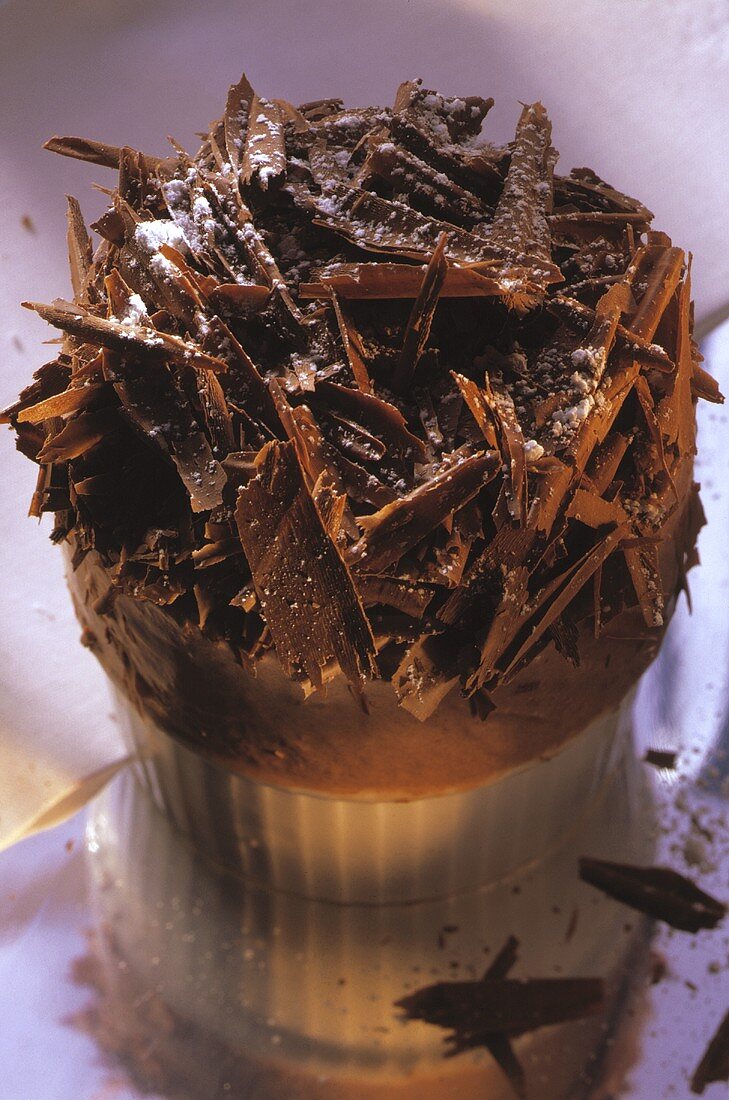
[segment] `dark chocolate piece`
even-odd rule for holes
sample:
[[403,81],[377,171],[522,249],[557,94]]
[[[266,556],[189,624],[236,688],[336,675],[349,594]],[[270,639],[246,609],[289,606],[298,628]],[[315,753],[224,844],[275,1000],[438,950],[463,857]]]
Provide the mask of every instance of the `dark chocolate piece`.
[[710,1042],[704,1054],[691,1079],[691,1089],[693,1093],[701,1095],[704,1091],[705,1087],[711,1083],[729,1080],[729,1012],[727,1012]]
[[580,860],[580,876],[582,880],[635,909],[657,919],[663,920],[675,928],[693,933],[703,929],[713,929],[720,923],[727,911],[726,905],[700,890],[693,882],[669,868],[638,867],[585,857]]

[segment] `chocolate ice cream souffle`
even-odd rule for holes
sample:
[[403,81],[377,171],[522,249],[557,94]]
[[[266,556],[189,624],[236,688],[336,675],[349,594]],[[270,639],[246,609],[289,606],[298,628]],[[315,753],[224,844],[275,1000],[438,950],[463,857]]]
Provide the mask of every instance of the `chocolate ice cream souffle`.
[[[694,555],[702,514],[693,474],[696,397],[721,400],[693,341],[689,259],[665,234],[651,230],[651,211],[583,167],[557,176],[549,118],[540,103],[523,107],[512,142],[497,147],[480,134],[493,100],[443,96],[410,81],[399,88],[392,108],[345,109],[338,98],[300,105],[260,98],[243,77],[193,157],[176,145],[166,158],[72,137],[50,139],[50,149],[119,171],[108,209],[92,227],[102,240],[94,252],[77,203],[69,199],[68,234],[74,301],[30,306],[66,335],[60,352],[7,413],[23,451],[40,465],[31,513],[55,512],[53,539],[68,548],[70,586],[87,645],[96,653],[124,703],[125,724],[143,759],[144,778],[180,826],[231,860],[283,830],[291,868],[309,867],[302,845],[340,868],[351,861],[348,835],[377,880],[395,839],[413,867],[441,844],[444,858],[415,892],[443,883],[454,849],[477,823],[510,836],[490,853],[499,874],[551,841],[580,811],[609,766],[621,702],[654,655]],[[339,891],[305,870],[306,889]]]

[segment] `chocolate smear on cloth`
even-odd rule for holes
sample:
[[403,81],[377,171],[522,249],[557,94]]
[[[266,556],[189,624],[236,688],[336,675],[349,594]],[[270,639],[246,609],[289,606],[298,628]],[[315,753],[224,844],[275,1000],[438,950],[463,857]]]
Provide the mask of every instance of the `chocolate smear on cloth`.
[[514,1051],[511,1040],[531,1031],[599,1014],[604,1010],[604,984],[602,979],[509,979],[508,974],[518,959],[518,941],[511,936],[480,980],[470,981],[438,982],[422,988],[396,1002],[394,1006],[403,1010],[405,1020],[420,1020],[450,1031],[444,1040],[449,1047],[444,1057],[451,1057],[468,1050],[484,1046],[490,1052],[512,1084],[515,1094],[521,1098],[526,1097],[526,1082],[523,1070]]
[[662,920],[677,929],[694,933],[703,929],[714,930],[726,914],[728,906],[699,889],[692,881],[669,868],[638,867],[585,857],[580,859],[580,878],[615,899],[656,919]]
[[54,540],[72,542],[74,568],[93,550],[113,591],[166,608],[175,624],[212,640],[249,671],[274,650],[286,674],[310,692],[341,673],[361,700],[367,679],[384,678],[400,706],[424,722],[451,691],[459,689],[485,723],[523,669],[551,647],[567,668],[605,645],[613,618],[628,617],[638,676],[696,557],[694,543],[702,519],[690,473],[695,445],[695,401],[723,401],[693,342],[689,257],[650,226],[651,212],[584,167],[556,176],[551,122],[540,102],[524,106],[509,146],[491,144],[481,132],[493,100],[437,94],[416,81],[402,84],[392,107],[345,108],[337,98],[296,106],[260,94],[243,75],[193,155],[176,144],[162,157],[77,137],[53,137],[47,148],[118,172],[107,210],[92,227],[102,239],[94,252],[78,203],[69,198],[67,232],[73,301],[29,306],[64,334],[57,354],[2,417],[15,430],[19,449],[40,467],[31,513],[57,512]]
[[691,1089],[693,1093],[702,1095],[707,1085],[717,1082],[724,1082],[729,1081],[729,1010],[717,1029],[691,1079]]

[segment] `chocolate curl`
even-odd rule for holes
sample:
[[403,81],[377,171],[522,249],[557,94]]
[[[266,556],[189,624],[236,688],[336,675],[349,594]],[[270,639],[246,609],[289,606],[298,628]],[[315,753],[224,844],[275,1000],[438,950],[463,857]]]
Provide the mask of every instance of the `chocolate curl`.
[[286,167],[283,114],[278,104],[261,98],[255,93],[250,110],[240,173],[241,182],[247,186],[255,179],[262,189],[266,190],[270,182],[278,179],[285,173]]
[[691,337],[691,256],[683,280],[678,289],[678,319],[676,339],[676,372],[673,382],[673,390],[658,404],[657,419],[660,426],[659,434],[664,434],[670,444],[677,444],[680,453],[693,453],[695,449],[695,422],[693,404],[692,383],[694,371]]
[[380,397],[324,380],[316,385],[316,393],[324,397],[328,406],[357,425],[363,425],[397,455],[418,462],[425,462],[428,458],[427,448],[421,439],[410,432],[402,413],[392,404]]
[[486,373],[484,383],[484,392],[485,398],[491,409],[498,436],[502,458],[507,467],[507,475],[504,481],[508,510],[511,518],[522,526],[526,525],[528,501],[527,496],[527,471],[523,436],[512,397],[504,387],[492,382]]
[[322,196],[309,195],[299,201],[304,203],[313,215],[313,223],[335,231],[353,244],[371,251],[394,254],[400,257],[422,261],[433,253],[442,234],[448,234],[447,255],[449,261],[464,264],[488,262],[495,266],[502,262],[500,251],[484,238],[446,222],[426,216],[402,203],[385,199],[368,191],[337,184],[328,188]]
[[223,120],[223,134],[228,160],[235,175],[239,173],[244,150],[252,105],[256,94],[244,73],[239,82],[229,88]]
[[647,381],[643,375],[639,375],[636,379],[634,385],[635,391],[642,409],[656,454],[656,469],[664,473],[671,488],[676,505],[679,501],[678,492],[670,469],[667,462],[663,441],[662,431],[655,412],[653,397]]
[[251,570],[262,614],[270,630],[279,659],[289,676],[308,679],[315,689],[323,686],[325,669],[335,660],[347,678],[357,687],[366,679],[377,677],[374,640],[360,600],[348,570],[303,481],[293,444],[271,441],[260,451],[255,460],[256,474],[240,491],[235,515],[241,542]]
[[418,295],[414,303],[406,326],[401,354],[393,378],[393,388],[396,393],[403,393],[411,382],[429,335],[439,295],[444,282],[448,264],[445,253],[448,237],[447,233],[442,233],[426,269]]
[[50,419],[63,417],[80,411],[93,403],[102,391],[106,388],[103,383],[92,383],[81,386],[73,387],[28,407],[23,408],[17,415],[18,423],[27,422],[33,424],[38,424]]
[[[118,169],[122,153],[122,148],[98,141],[70,136],[53,136],[44,143],[43,148],[60,155],[114,169]],[[162,158],[140,153],[140,159],[148,172],[155,172],[162,166],[170,166],[173,162],[172,158]]]
[[[298,295],[303,299],[316,299],[329,298],[333,289],[341,299],[366,300],[380,300],[416,298],[422,288],[423,278],[423,269],[412,265],[382,262],[357,264],[349,263],[331,264],[319,275],[317,281],[301,283]],[[490,269],[488,265],[455,266],[452,262],[446,271],[440,293],[440,297],[503,297],[503,285],[488,273]]]
[[332,305],[347,359],[356,383],[361,392],[372,394],[373,387],[363,355],[360,337],[350,319],[346,317],[333,286],[330,292]]
[[437,474],[434,478],[370,516],[359,517],[359,524],[365,530],[361,538],[348,552],[348,561],[361,573],[379,573],[395,562],[455,511],[464,505],[495,477],[499,467],[499,458],[494,452],[488,451],[468,457]]
[[[643,364],[664,373],[672,373],[675,369],[675,363],[660,346],[651,342],[623,325],[618,324],[616,328],[616,342],[620,348],[628,352]],[[588,334],[595,322],[595,312],[592,308],[577,300],[560,294],[556,294],[545,302],[545,308],[556,316],[566,325],[574,331]]]
[[23,307],[34,311],[51,325],[93,345],[107,347],[122,354],[131,353],[147,361],[157,362],[167,360],[180,365],[192,366],[215,371],[227,371],[227,365],[223,360],[206,354],[195,344],[173,335],[145,326],[101,318],[85,311],[83,307],[59,300],[52,305],[29,302],[22,302]]
[[456,372],[450,372],[465,401],[467,406],[489,446],[493,448],[497,448],[497,439],[494,424],[494,417],[493,410],[484,393],[475,382]]
[[539,621],[532,625],[528,636],[511,659],[503,674],[503,682],[508,682],[520,665],[533,649],[543,635],[563,612],[599,567],[604,563],[620,542],[630,534],[629,526],[624,525],[613,530],[594,546],[580,566],[570,576],[555,598],[550,603]]
[[624,547],[623,552],[646,625],[650,630],[664,625],[665,601],[661,580],[658,547],[653,543],[646,542],[642,545]]
[[551,144],[551,124],[542,103],[524,106],[517,126],[509,168],[489,232],[489,241],[495,246],[515,254],[531,274],[529,280],[525,281],[520,270],[506,260],[499,276],[506,289],[507,301],[521,313],[541,302],[549,284],[562,281],[562,274],[552,261],[550,230],[546,219],[552,205],[552,178],[556,154]]
[[87,231],[78,201],[71,196],[67,196],[67,240],[69,263],[73,291],[75,299],[80,299],[84,293],[92,261],[92,246],[91,239]]

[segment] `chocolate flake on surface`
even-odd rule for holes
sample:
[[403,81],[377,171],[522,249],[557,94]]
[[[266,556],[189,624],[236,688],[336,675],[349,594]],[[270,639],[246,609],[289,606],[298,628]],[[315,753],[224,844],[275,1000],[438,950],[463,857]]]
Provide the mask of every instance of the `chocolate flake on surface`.
[[717,1082],[725,1082],[729,1080],[729,1012],[727,1012],[718,1028],[694,1073],[691,1080],[691,1089],[694,1094],[702,1095],[707,1085]]
[[449,1047],[444,1057],[451,1057],[468,1050],[484,1046],[491,1053],[511,1083],[518,1098],[526,1095],[524,1073],[512,1046],[511,1039],[543,1027],[580,1019],[601,1013],[604,1007],[604,985],[601,979],[509,979],[507,975],[517,961],[518,941],[511,936],[480,980],[471,981],[438,982],[420,989],[395,1002],[395,1007],[402,1009],[406,1020],[420,1020],[450,1031],[444,1041]]
[[676,751],[650,748],[645,752],[644,761],[655,767],[670,770],[675,768],[678,755]]
[[289,675],[317,688],[340,669],[356,688],[385,669],[401,706],[424,721],[457,685],[483,718],[494,708],[493,694],[549,643],[576,662],[584,636],[598,636],[621,607],[630,609],[636,639],[655,640],[672,603],[663,560],[679,507],[687,514],[675,552],[683,589],[701,519],[696,490],[680,479],[695,447],[694,402],[723,400],[693,343],[689,259],[663,234],[650,231],[651,212],[583,167],[556,177],[550,122],[541,103],[524,106],[510,146],[491,145],[479,133],[493,100],[442,96],[410,81],[400,86],[393,107],[346,109],[334,98],[300,106],[259,96],[243,75],[193,156],[175,144],[167,157],[73,137],[52,137],[47,148],[117,172],[107,210],[93,227],[102,239],[94,254],[77,201],[68,199],[68,245],[74,301],[30,306],[65,334],[56,358],[1,417],[15,429],[19,449],[40,466],[31,513],[59,512],[54,538],[74,537],[76,564],[91,547],[100,554],[114,589],[165,604],[252,663],[274,646]]
[[663,920],[674,928],[694,933],[702,929],[714,929],[727,913],[726,905],[700,890],[693,882],[669,868],[637,867],[584,857],[580,861],[580,877],[586,882],[627,905],[656,919]]

